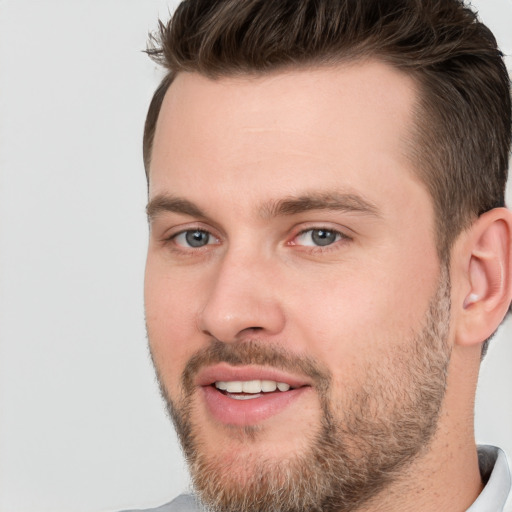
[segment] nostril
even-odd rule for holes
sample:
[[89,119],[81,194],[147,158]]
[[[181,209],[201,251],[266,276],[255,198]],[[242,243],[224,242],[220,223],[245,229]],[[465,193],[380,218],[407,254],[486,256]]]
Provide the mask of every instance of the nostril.
[[238,333],[237,337],[249,335],[258,333],[264,330],[264,328],[260,326],[252,326],[254,327],[249,327],[245,328]]

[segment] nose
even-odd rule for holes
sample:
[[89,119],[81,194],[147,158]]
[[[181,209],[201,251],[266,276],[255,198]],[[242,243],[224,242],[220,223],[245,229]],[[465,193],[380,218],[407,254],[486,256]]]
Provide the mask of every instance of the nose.
[[216,269],[216,273],[212,281],[207,299],[199,319],[200,329],[206,334],[224,342],[234,342],[252,335],[267,337],[278,334],[283,330],[285,323],[285,317],[279,297],[278,277],[271,263],[257,256],[250,259],[241,255],[226,255],[223,260]]

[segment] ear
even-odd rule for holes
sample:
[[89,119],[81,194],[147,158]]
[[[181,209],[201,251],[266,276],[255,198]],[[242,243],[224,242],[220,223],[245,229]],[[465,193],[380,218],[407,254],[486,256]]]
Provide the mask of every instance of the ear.
[[459,303],[452,305],[458,310],[455,342],[460,345],[471,346],[481,344],[495,332],[505,316],[512,300],[512,285],[511,281],[512,261],[512,213],[504,208],[496,208],[483,214],[476,220],[467,233],[463,249],[458,256],[462,257],[463,269],[463,282],[457,298]]

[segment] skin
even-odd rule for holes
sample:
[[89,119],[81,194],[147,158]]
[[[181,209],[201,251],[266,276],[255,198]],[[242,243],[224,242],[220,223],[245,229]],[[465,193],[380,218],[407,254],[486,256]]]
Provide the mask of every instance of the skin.
[[[164,387],[171,398],[182,398],[181,375],[191,357],[216,339],[233,345],[255,339],[318,362],[332,374],[332,403],[342,403],[344,395],[360,386],[369,367],[378,367],[390,352],[397,351],[420,327],[439,282],[441,268],[436,249],[433,205],[427,190],[417,177],[406,151],[416,94],[414,81],[384,64],[371,62],[328,68],[286,71],[266,76],[210,79],[191,73],[179,73],[166,96],[157,125],[150,172],[149,205],[171,196],[185,199],[202,212],[150,209],[151,226],[145,285],[146,317],[152,355]],[[451,270],[453,313],[447,341],[453,351],[448,373],[448,386],[436,436],[409,468],[363,510],[423,511],[466,510],[481,490],[472,426],[473,397],[478,371],[479,345],[468,333],[467,315],[461,306],[471,290],[469,255],[473,241],[469,233],[456,242]],[[233,461],[255,453],[274,461],[305,450],[313,432],[319,432],[320,400],[314,387],[308,387],[296,400],[256,424],[257,435],[243,444],[243,426],[227,424],[212,414],[199,388],[191,395],[192,418],[198,430],[206,453]],[[319,208],[276,214],[272,206],[291,197],[322,197],[334,193],[359,199],[365,208]],[[187,246],[182,231],[198,229],[211,233],[210,243],[198,250]],[[313,247],[310,230],[322,228],[341,233],[334,243],[324,247]],[[387,368],[389,379],[400,379]]]

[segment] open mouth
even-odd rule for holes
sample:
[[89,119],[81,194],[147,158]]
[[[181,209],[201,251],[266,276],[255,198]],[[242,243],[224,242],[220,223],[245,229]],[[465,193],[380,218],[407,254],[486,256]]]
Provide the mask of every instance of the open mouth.
[[202,368],[198,373],[194,384],[201,390],[201,396],[208,414],[218,423],[231,426],[244,426],[255,425],[282,413],[303,397],[307,396],[313,387],[311,379],[306,376],[297,375],[271,367],[260,367],[252,365],[235,366],[224,363],[220,363]]
[[272,393],[279,393],[288,391],[293,388],[287,383],[270,380],[250,380],[246,381],[217,381],[213,384],[215,388],[225,395],[238,400],[248,400],[256,398]]

